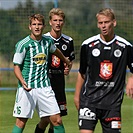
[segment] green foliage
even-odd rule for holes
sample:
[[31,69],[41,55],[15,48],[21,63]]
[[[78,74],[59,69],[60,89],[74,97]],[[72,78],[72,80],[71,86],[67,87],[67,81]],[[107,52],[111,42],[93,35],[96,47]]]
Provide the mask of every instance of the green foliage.
[[[14,45],[11,44],[15,44],[16,41],[19,36],[19,34],[18,30],[20,30],[20,29],[16,22],[15,18],[9,15],[8,12],[4,11],[0,11],[1,21],[0,20],[1,29],[1,33],[2,33],[0,37],[0,43],[1,47],[0,52],[2,53],[6,52],[4,53],[9,53],[14,50]],[[16,39],[16,40],[14,39],[15,37]]]
[[[89,0],[71,0],[71,5],[69,0],[58,0],[58,3],[59,7],[63,9],[66,15],[66,23],[62,33],[64,33],[71,36],[74,40],[74,44],[77,51],[76,52],[78,58],[79,54],[79,47],[84,40],[94,35],[99,33],[99,30],[97,29],[96,18],[95,16],[98,10],[105,7],[109,7],[114,9],[116,16],[117,21],[116,34],[117,34],[123,37],[131,42],[133,42],[132,33],[133,35],[133,24],[132,26],[133,17],[132,13],[133,11],[132,4],[132,0],[123,1],[119,1],[113,0],[112,1],[106,0],[107,1],[100,0],[94,1],[96,2]],[[1,33],[0,42],[0,53],[4,54],[3,55],[3,58],[8,59],[8,61],[12,61],[12,56],[14,51],[14,47],[17,41],[23,38],[28,34],[29,34],[28,25],[28,16],[34,13],[40,13],[44,15],[46,19],[46,27],[44,31],[45,32],[49,31],[50,29],[48,22],[48,13],[50,9],[54,7],[54,2],[51,0],[47,2],[43,3],[39,2],[38,3],[33,1],[34,0],[26,0],[26,2],[23,2],[19,1],[17,5],[14,9],[8,10],[0,10],[1,19],[0,23],[1,27],[0,29],[2,34]]]

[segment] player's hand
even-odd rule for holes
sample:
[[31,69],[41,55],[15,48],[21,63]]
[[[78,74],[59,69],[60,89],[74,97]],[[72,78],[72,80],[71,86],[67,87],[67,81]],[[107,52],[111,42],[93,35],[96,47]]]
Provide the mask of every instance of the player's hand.
[[72,67],[72,63],[69,59],[69,57],[66,57],[66,59],[67,59],[69,64],[65,63],[64,64],[64,75],[68,75]]
[[133,77],[130,77],[128,80],[126,87],[126,92],[127,96],[128,96],[133,99]]
[[63,65],[65,66],[64,71],[64,75],[68,75],[70,71],[68,66],[67,65]]
[[65,61],[68,66],[68,68],[71,64],[70,59],[69,61],[68,57],[66,57],[66,61]]
[[30,90],[32,89],[27,87],[27,83],[24,81],[22,82],[21,82],[24,89],[29,92],[30,91],[32,91]]
[[71,69],[72,65],[71,61],[69,67],[65,62],[64,65],[64,75],[68,75]]

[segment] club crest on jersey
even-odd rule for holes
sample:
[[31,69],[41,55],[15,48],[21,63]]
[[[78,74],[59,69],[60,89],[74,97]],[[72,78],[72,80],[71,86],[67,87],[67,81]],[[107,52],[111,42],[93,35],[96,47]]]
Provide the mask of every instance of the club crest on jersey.
[[40,53],[36,55],[33,57],[33,62],[38,65],[43,65],[46,61],[46,55],[44,53]]
[[100,54],[100,50],[96,48],[97,49],[93,49],[92,54],[93,56],[98,57]]
[[104,79],[110,79],[112,77],[112,73],[113,65],[111,62],[101,62],[100,67],[100,72],[99,76]]
[[122,53],[119,49],[118,49],[114,51],[114,56],[116,57],[120,57]]
[[64,50],[64,52],[67,48],[67,45],[63,44],[62,46],[62,50]]
[[58,56],[52,55],[52,64],[50,64],[54,67],[58,68],[60,65],[60,58],[56,57]]

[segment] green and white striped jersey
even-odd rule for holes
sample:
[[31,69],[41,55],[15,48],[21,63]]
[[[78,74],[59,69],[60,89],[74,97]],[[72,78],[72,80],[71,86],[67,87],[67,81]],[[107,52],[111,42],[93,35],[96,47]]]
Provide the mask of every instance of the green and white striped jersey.
[[[49,86],[51,86],[50,83],[50,81],[48,77],[48,61],[49,53],[51,53],[55,52],[56,48],[56,47],[54,44],[53,40],[48,37],[46,37],[42,36],[42,39],[39,41],[34,40],[29,37],[31,36],[27,36],[27,37],[20,41],[16,44],[15,52],[13,60],[13,63],[19,65],[22,72],[22,75],[26,82],[28,86],[28,88],[41,88]],[[20,82],[18,83],[18,87],[20,87],[22,86]]]

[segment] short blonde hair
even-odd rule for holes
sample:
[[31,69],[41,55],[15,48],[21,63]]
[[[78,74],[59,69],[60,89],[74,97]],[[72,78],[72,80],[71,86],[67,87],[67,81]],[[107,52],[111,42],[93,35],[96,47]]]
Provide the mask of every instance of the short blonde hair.
[[99,15],[102,15],[107,16],[111,18],[113,21],[115,18],[114,11],[110,8],[103,8],[105,9],[101,9],[96,15],[96,17],[97,19]]
[[49,15],[49,19],[51,20],[53,15],[58,15],[62,17],[64,21],[65,17],[65,15],[63,11],[64,10],[62,10],[59,8],[54,8],[50,10]]

